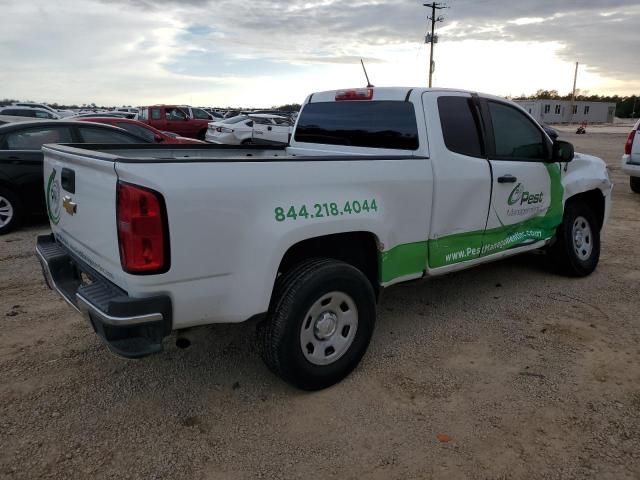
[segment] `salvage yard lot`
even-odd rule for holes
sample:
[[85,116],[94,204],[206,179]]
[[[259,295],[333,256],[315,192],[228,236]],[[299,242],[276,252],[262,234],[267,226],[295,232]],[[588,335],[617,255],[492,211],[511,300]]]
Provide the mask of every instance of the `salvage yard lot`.
[[342,383],[319,393],[305,393],[291,388],[267,371],[254,347],[255,324],[213,326],[199,329],[191,349],[178,350],[169,337],[164,353],[138,361],[126,361],[109,354],[86,323],[45,286],[33,251],[35,235],[48,229],[42,222],[0,239],[0,478],[157,478],[178,479],[295,478],[451,478],[495,479],[512,478],[594,478],[631,479],[640,477],[640,247],[640,195],[631,194],[627,178],[620,173],[620,156],[627,133],[590,133],[584,137],[564,132],[561,137],[576,144],[576,150],[605,158],[615,183],[613,212],[604,234],[600,267],[586,279],[568,279],[548,272],[543,255],[527,255],[433,280],[389,289],[379,305],[379,319],[369,351],[356,371]]

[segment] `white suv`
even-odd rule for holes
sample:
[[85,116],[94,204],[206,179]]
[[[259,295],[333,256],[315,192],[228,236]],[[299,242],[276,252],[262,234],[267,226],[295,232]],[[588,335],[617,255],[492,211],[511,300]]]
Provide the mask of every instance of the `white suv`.
[[61,118],[57,113],[49,110],[38,108],[15,106],[10,106],[8,107],[0,108],[0,115],[5,116],[20,117],[20,120],[44,119],[51,120],[57,120]]
[[625,145],[624,154],[622,158],[622,169],[624,173],[630,175],[630,186],[632,191],[636,193],[640,193],[640,119],[635,125],[629,135]]

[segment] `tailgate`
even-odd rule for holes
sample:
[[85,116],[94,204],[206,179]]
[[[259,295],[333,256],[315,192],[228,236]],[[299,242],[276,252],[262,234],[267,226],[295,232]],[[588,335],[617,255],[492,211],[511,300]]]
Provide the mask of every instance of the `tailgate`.
[[115,157],[103,153],[98,156],[88,155],[86,150],[51,145],[43,146],[44,160],[44,184],[49,220],[56,239],[73,254],[104,276],[113,281],[116,276],[123,278],[118,245],[116,217],[116,196],[117,176],[115,170]]

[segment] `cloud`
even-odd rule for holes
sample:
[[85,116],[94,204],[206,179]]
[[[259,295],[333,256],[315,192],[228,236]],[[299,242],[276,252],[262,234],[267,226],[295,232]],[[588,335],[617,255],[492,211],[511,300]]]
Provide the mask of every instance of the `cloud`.
[[[298,101],[313,88],[334,88],[360,81],[359,58],[364,58],[372,73],[399,85],[423,80],[424,48],[427,10],[419,0],[305,0],[68,0],[54,4],[45,0],[22,1],[0,0],[4,23],[0,33],[0,81],[5,96],[60,101],[94,101],[136,103],[171,101],[210,103],[242,102],[243,97],[270,104],[280,101]],[[510,64],[521,64],[522,60],[507,55],[535,56],[534,72],[557,82],[557,59],[587,64],[591,75],[600,78],[598,85],[612,85],[629,90],[639,88],[640,5],[634,0],[584,0],[508,2],[501,0],[449,0],[444,23],[439,24],[440,42],[437,50],[455,55],[440,62],[438,68],[464,68],[466,46],[474,45],[495,71],[482,74],[495,76],[496,94],[520,89],[503,82]],[[500,62],[492,58],[492,51],[505,55]],[[536,47],[536,56],[518,49]],[[547,51],[550,59],[546,63],[543,51]]]

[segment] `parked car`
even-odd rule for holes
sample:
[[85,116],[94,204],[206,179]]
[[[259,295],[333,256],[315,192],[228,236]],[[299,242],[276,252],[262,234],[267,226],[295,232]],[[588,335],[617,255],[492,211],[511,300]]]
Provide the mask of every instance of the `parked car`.
[[19,107],[12,106],[0,108],[0,115],[5,116],[15,116],[24,118],[28,118],[31,120],[35,118],[53,120],[62,118],[61,116],[54,112],[47,110],[38,108],[24,107]]
[[210,119],[207,113],[203,111],[207,118],[196,118],[191,115],[197,113],[185,106],[171,105],[156,105],[147,107],[138,107],[140,108],[136,119],[161,131],[169,131],[185,137],[204,140]]
[[145,139],[118,128],[109,125],[82,123],[74,121],[56,120],[13,123],[0,126],[0,236],[16,228],[25,217],[32,215],[41,215],[46,212],[45,199],[43,192],[43,155],[41,150],[42,144],[53,143],[104,143],[131,144],[148,143]]
[[0,121],[2,124],[29,121],[36,121],[40,120],[45,121],[49,121],[52,119],[42,118],[42,119],[30,117],[26,117],[10,115],[4,115],[0,113]]
[[205,136],[206,141],[212,143],[231,145],[245,145],[251,143],[253,132],[253,120],[244,115],[241,115],[231,118],[209,123],[207,132]]
[[113,112],[120,112],[135,115],[138,113],[138,109],[134,107],[121,107],[114,109]]
[[46,104],[30,102],[17,102],[12,104],[12,106],[24,107],[29,108],[37,108],[41,109],[46,110],[62,118],[68,117],[76,113],[71,110],[55,109]]
[[181,144],[203,144],[206,142],[195,139],[171,135],[165,132],[158,130],[151,126],[136,120],[114,117],[86,117],[77,119],[80,121],[91,122],[110,125],[121,128],[133,134],[143,138],[152,143]]
[[133,113],[123,112],[109,111],[111,112],[91,112],[79,113],[67,118],[69,120],[74,120],[86,118],[90,118],[99,117],[103,118],[107,117],[118,118],[124,118],[126,119],[133,118],[137,115]]
[[288,144],[292,133],[292,124],[289,118],[280,115],[270,114],[252,114],[248,117],[254,121],[253,132],[253,143],[274,144]]
[[180,340],[190,334],[181,330],[200,325],[257,320],[261,354],[270,369],[295,386],[309,390],[327,387],[348,375],[364,356],[376,322],[376,301],[382,289],[403,282],[441,275],[542,248],[552,257],[554,268],[570,276],[587,276],[597,268],[600,254],[600,232],[610,213],[612,185],[603,160],[574,152],[571,143],[551,140],[539,124],[517,104],[497,97],[462,91],[415,88],[368,88],[314,93],[306,99],[289,147],[143,146],[133,149],[104,146],[45,145],[45,185],[52,235],[38,236],[36,249],[47,283],[87,318],[99,336],[113,352],[126,357],[140,357],[161,351],[163,338],[176,330]]
[[289,142],[291,130],[291,125],[288,119],[279,115],[265,114],[251,114],[249,115],[241,115],[224,120],[210,123],[205,138],[206,142],[231,145],[243,145],[251,143],[272,144],[285,144]]
[[622,158],[622,169],[624,173],[630,176],[630,188],[635,193],[640,193],[640,120],[637,121],[629,135],[624,148],[624,154]]

